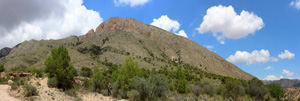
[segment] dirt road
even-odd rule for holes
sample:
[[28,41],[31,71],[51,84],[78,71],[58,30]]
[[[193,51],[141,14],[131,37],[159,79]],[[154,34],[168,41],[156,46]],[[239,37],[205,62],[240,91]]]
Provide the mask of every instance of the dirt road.
[[21,101],[21,100],[10,96],[7,91],[8,91],[9,85],[0,85],[0,101]]

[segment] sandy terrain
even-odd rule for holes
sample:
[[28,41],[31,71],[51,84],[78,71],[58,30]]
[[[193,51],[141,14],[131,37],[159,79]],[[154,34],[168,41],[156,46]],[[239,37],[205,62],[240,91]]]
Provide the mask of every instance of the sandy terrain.
[[0,85],[0,101],[21,101],[21,100],[10,96],[8,92],[8,91],[10,87],[9,85]]

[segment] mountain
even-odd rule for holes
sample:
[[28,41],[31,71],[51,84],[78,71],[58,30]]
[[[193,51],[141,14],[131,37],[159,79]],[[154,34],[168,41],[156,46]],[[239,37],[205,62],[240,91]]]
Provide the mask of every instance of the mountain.
[[4,57],[9,54],[9,53],[11,50],[11,48],[6,47],[0,50],[0,58],[3,57]]
[[264,84],[277,83],[281,85],[281,88],[282,86],[285,90],[286,89],[290,87],[300,87],[300,80],[296,79],[281,79],[279,80],[267,81],[263,81],[266,83]]
[[93,29],[87,32],[87,34],[82,36],[72,36],[58,40],[32,40],[21,43],[13,48],[8,55],[0,59],[0,63],[6,63],[3,65],[7,68],[18,67],[36,67],[43,68],[45,59],[50,53],[50,49],[63,45],[68,48],[72,63],[75,68],[81,68],[82,66],[106,68],[106,65],[102,62],[109,62],[120,65],[122,64],[126,57],[131,56],[137,61],[139,62],[140,67],[150,69],[154,68],[158,69],[163,68],[173,69],[177,67],[176,65],[172,65],[174,62],[193,66],[205,71],[221,75],[248,80],[254,77],[232,64],[213,52],[196,43],[187,38],[179,36],[157,27],[143,23],[135,19],[129,18],[112,17],[98,26],[95,31]]

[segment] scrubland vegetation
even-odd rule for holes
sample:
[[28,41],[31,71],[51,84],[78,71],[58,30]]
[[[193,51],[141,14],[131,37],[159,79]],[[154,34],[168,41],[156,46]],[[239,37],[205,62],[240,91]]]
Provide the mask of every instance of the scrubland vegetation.
[[[75,69],[70,62],[70,57],[68,54],[68,50],[62,46],[61,47],[52,49],[51,54],[45,61],[46,69],[26,68],[21,68],[17,67],[9,70],[8,71],[20,72],[21,71],[31,72],[35,74],[39,77],[42,77],[47,74],[48,79],[48,86],[51,87],[60,89],[70,96],[77,96],[76,91],[85,92],[91,92],[100,93],[107,96],[107,82],[112,84],[111,96],[117,99],[125,99],[137,101],[169,100],[228,100],[232,99],[237,101],[244,100],[248,101],[255,100],[279,100],[283,97],[284,91],[278,84],[273,84],[265,85],[261,80],[254,78],[248,81],[209,73],[187,64],[172,61],[171,64],[178,67],[174,69],[163,67],[158,70],[154,69],[149,70],[139,66],[139,63],[129,56],[122,65],[115,64],[108,62],[101,63],[109,67],[101,70],[99,67],[83,67],[79,70]],[[15,86],[22,86],[26,89],[25,96],[31,96],[38,95],[35,88],[31,85],[25,82],[23,78],[14,78],[14,84],[12,87],[13,90]],[[75,83],[75,77],[82,77],[82,84]],[[4,66],[0,65],[0,73],[1,71]]]

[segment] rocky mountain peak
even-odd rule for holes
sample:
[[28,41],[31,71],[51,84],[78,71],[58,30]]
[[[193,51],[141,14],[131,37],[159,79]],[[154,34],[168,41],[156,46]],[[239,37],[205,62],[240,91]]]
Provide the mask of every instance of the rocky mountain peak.
[[99,33],[112,30],[121,29],[125,31],[132,32],[134,32],[142,34],[147,35],[149,36],[151,32],[151,31],[148,26],[148,25],[145,24],[139,21],[132,18],[129,18],[129,17],[125,19],[120,17],[112,17],[106,21],[102,23],[97,27],[95,32],[96,34]]

